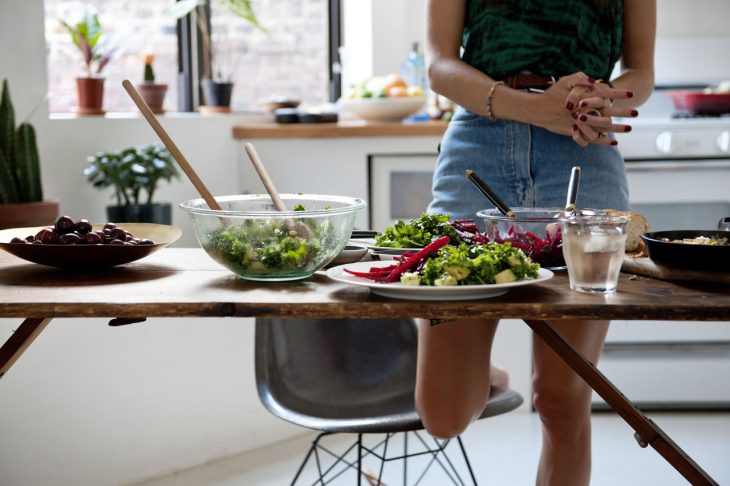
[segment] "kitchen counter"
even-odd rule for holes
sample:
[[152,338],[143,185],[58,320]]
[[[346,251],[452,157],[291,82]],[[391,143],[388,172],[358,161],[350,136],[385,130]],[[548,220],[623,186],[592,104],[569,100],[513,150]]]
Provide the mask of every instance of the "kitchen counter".
[[287,124],[265,123],[237,126],[233,127],[233,138],[238,139],[272,139],[295,138],[330,138],[353,137],[395,137],[428,136],[442,136],[448,124],[444,122],[436,121],[407,123],[391,122],[341,121],[337,123],[295,123]]

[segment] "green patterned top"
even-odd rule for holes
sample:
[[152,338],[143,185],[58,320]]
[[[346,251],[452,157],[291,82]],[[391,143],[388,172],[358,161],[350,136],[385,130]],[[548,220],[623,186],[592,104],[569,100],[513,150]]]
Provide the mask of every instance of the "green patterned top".
[[590,0],[468,0],[467,12],[462,43],[464,61],[495,79],[502,79],[508,75],[526,70],[536,74],[558,77],[580,71],[596,79],[608,80],[621,53],[623,32],[623,0],[611,0],[600,2]]

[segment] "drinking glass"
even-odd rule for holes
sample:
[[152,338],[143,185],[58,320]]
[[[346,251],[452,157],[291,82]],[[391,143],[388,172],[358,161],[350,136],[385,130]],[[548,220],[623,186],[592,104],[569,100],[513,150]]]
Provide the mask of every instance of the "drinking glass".
[[563,246],[563,252],[569,275],[570,288],[579,292],[596,293],[612,293],[616,291],[625,248],[626,236],[626,226],[629,220],[627,216],[593,215],[564,216],[560,220],[562,228]]

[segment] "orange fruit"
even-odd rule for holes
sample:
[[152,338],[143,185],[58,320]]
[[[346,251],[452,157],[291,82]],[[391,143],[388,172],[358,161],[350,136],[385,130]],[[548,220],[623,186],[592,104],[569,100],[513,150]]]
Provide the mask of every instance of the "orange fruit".
[[387,93],[389,97],[404,97],[408,96],[408,93],[406,88],[402,86],[393,86],[388,89]]
[[383,89],[387,91],[388,90],[393,87],[401,87],[405,89],[408,86],[404,79],[399,75],[395,73],[391,73],[384,77],[384,84]]

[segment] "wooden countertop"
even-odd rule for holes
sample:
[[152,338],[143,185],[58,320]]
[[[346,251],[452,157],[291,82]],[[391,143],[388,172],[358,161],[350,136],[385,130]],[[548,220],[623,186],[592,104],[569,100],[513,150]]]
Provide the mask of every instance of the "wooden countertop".
[[297,123],[287,124],[265,123],[237,126],[233,128],[233,138],[238,139],[273,139],[296,138],[329,138],[352,137],[380,137],[441,136],[447,127],[447,123],[437,121],[408,123],[390,122],[342,121],[337,123]]
[[578,318],[597,319],[730,320],[730,286],[693,283],[676,283],[622,274],[618,293],[607,295],[584,294],[570,290],[566,272],[556,272],[553,279],[534,285],[514,288],[499,297],[464,301],[415,301],[392,299],[371,294],[367,288],[333,281],[321,272],[309,279],[283,283],[265,283],[240,280],[213,260],[199,248],[165,248],[137,262],[96,271],[68,271],[30,263],[0,250],[0,317],[123,317],[224,316],[248,317],[263,316],[296,317],[413,317],[414,313],[427,318],[492,317],[543,319]]

